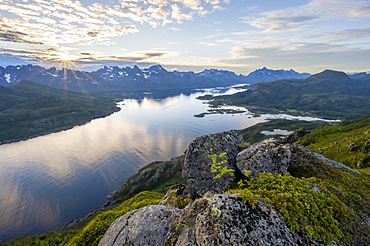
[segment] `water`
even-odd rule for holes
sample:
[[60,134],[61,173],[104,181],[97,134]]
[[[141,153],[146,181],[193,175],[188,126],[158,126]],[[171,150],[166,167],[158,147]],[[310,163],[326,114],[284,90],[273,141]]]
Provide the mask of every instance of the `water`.
[[[146,98],[139,100],[132,99],[126,100],[120,104],[121,111],[105,118],[94,120],[84,125],[65,131],[11,144],[0,145],[0,241],[5,241],[18,236],[30,235],[60,228],[65,224],[74,219],[85,215],[92,210],[100,208],[106,201],[106,196],[123,184],[126,179],[140,168],[153,161],[160,160],[166,160],[182,154],[191,140],[198,136],[234,129],[241,129],[265,121],[265,117],[252,117],[247,113],[231,115],[207,115],[203,118],[196,118],[192,116],[204,112],[208,109],[208,105],[196,99],[197,96],[213,93],[217,93],[217,89],[203,92],[196,92],[192,94],[174,96],[159,100]],[[237,89],[231,89],[223,93],[232,94]]]

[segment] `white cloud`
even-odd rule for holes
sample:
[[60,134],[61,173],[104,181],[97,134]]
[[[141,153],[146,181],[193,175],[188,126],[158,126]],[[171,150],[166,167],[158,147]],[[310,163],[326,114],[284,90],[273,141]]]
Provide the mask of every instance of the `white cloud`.
[[349,18],[354,17],[369,17],[370,2],[365,0],[350,0],[346,1],[336,0],[311,0],[307,4],[296,7],[289,8],[265,12],[260,14],[255,17],[249,17],[245,18],[246,22],[252,26],[268,32],[271,31],[287,31],[291,30],[304,29],[308,27],[312,27],[312,22],[327,19]]

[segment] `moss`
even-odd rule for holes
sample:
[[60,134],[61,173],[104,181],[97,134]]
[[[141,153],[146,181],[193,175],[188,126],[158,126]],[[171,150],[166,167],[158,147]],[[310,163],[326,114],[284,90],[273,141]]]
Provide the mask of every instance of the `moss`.
[[122,204],[115,208],[101,213],[97,216],[84,228],[65,245],[73,246],[80,245],[97,245],[101,239],[112,222],[121,216],[132,210],[137,209],[142,207],[159,203],[163,196],[163,194],[155,192],[142,192],[130,199],[122,203]]
[[338,198],[342,203],[346,205],[351,212],[351,216],[342,219],[340,225],[341,230],[344,234],[344,238],[353,245],[370,245],[370,227],[366,225],[366,220],[370,214],[370,175],[365,172],[358,174],[345,169],[332,167],[319,162],[308,161],[301,165],[298,165],[294,168],[289,168],[288,170],[292,176],[299,178],[316,177],[327,192]]
[[175,190],[170,190],[170,192],[169,194],[162,203],[162,205],[169,206],[178,207],[176,208],[182,209],[186,207],[190,202],[190,199],[184,195],[178,194],[178,189],[173,189]]
[[209,155],[209,157],[212,161],[211,170],[212,173],[216,173],[216,176],[212,179],[219,179],[223,176],[227,174],[228,174],[232,177],[234,177],[234,170],[232,169],[227,168],[226,152],[221,152],[223,153],[217,154]]
[[[254,206],[254,200],[261,200],[268,204],[274,205],[280,213],[283,219],[287,224],[291,230],[304,233],[318,241],[328,244],[334,241],[339,241],[344,236],[339,226],[340,222],[350,215],[350,211],[336,196],[327,191],[324,184],[318,178],[295,178],[288,173],[284,175],[267,173],[262,173],[257,179],[253,179],[239,183],[239,188],[227,191],[230,193],[238,193],[243,200]],[[317,192],[311,188],[312,184],[320,188],[323,192]]]

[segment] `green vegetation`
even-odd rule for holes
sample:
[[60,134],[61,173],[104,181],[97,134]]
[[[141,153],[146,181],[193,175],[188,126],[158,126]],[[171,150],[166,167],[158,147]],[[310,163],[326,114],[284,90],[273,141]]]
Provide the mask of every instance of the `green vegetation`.
[[178,207],[176,208],[182,209],[186,207],[190,202],[190,199],[187,197],[178,193],[182,193],[181,192],[179,189],[170,189],[161,203],[162,205],[169,206]]
[[275,206],[291,229],[304,233],[321,242],[328,244],[331,240],[344,242],[349,245],[366,245],[369,241],[370,229],[367,223],[370,213],[370,175],[368,169],[364,169],[360,174],[341,168],[335,168],[322,162],[311,155],[302,151],[301,153],[296,153],[297,159],[292,160],[295,164],[289,167],[288,173],[282,176],[268,173],[264,173],[255,179],[247,179],[238,183],[238,186],[227,191],[229,193],[239,193],[243,200],[254,206],[255,200],[261,200],[267,203]]
[[71,128],[74,126],[84,124],[95,118],[103,117],[111,114],[119,109],[116,105],[116,96],[112,95],[98,95],[84,94],[55,89],[42,85],[27,81],[23,81],[9,88],[0,87],[0,143],[16,141]]
[[50,246],[48,245],[60,246],[64,245],[69,242],[72,238],[78,231],[77,229],[67,229],[69,230],[57,231],[49,232],[41,235],[37,235],[29,237],[23,237],[10,241],[3,245],[12,246],[20,246],[31,245]]
[[[292,230],[305,234],[320,242],[327,244],[340,241],[348,245],[367,245],[369,241],[370,229],[368,222],[370,215],[370,172],[368,159],[370,146],[370,115],[356,120],[347,121],[337,124],[331,124],[323,122],[310,122],[283,120],[274,120],[239,131],[246,142],[241,148],[246,147],[265,138],[271,137],[259,133],[263,130],[271,131],[278,128],[297,131],[289,138],[293,143],[297,140],[309,148],[335,160],[354,167],[367,167],[360,170],[360,174],[341,168],[335,168],[326,164],[307,153],[299,153],[285,175],[275,175],[268,173],[263,173],[256,179],[247,178],[230,186],[226,193],[239,193],[241,198],[253,207],[256,200],[261,200],[276,207],[283,219]],[[154,162],[140,169],[138,173],[129,178],[125,184],[113,194],[111,204],[102,211],[80,224],[70,229],[17,239],[10,242],[6,245],[96,245],[102,237],[109,226],[115,219],[134,209],[159,202],[168,188],[175,184],[184,184],[185,180],[181,176],[182,166],[184,155],[165,162]],[[231,171],[225,166],[226,152],[208,156],[212,161],[211,171],[217,173],[217,179]],[[172,189],[163,204],[184,208],[190,200],[179,194],[178,189]],[[307,130],[312,130],[310,134],[305,135]]]
[[298,142],[303,145],[312,150],[322,154],[327,157],[334,160],[355,168],[370,167],[370,116],[369,116],[358,119],[344,122],[338,125],[321,127],[314,130],[309,134],[305,136],[300,140]]
[[[254,200],[261,200],[268,204],[274,205],[280,213],[290,228],[294,231],[302,232],[314,239],[327,244],[333,241],[337,241],[344,236],[339,227],[339,223],[345,218],[349,216],[349,210],[341,203],[337,197],[328,192],[324,192],[325,187],[315,178],[296,178],[287,173],[284,175],[274,175],[270,173],[262,173],[258,178],[239,183],[239,188],[228,191],[231,193],[238,193],[243,200],[254,206]],[[318,185],[322,192],[317,192],[311,188],[313,184]]]
[[163,196],[163,194],[155,192],[141,192],[139,194],[128,200],[127,200],[117,207],[113,209],[106,211],[102,212],[98,215],[81,231],[70,240],[66,245],[74,246],[83,245],[88,245],[90,246],[97,245],[101,239],[104,235],[110,224],[115,220],[128,212],[145,206],[157,204],[159,203]]
[[[272,131],[275,129],[282,129],[290,131],[295,131],[296,129],[303,128],[307,130],[311,130],[321,126],[329,125],[329,123],[322,121],[307,121],[291,120],[279,119],[275,119],[267,122],[257,124],[248,128],[244,129],[238,131],[239,134],[243,136],[244,141],[250,144],[253,144],[269,138],[278,138],[282,136],[278,135],[270,135],[268,136],[261,133],[263,131]],[[248,148],[248,145],[244,146]]]
[[[312,177],[316,177],[318,182],[315,182],[315,184],[332,197],[337,197],[341,202],[341,203],[346,205],[350,212],[350,216],[346,217],[335,217],[339,222],[339,227],[344,235],[342,239],[350,245],[363,245],[366,239],[369,244],[368,234],[370,236],[370,227],[366,224],[370,214],[370,175],[363,173],[359,174],[340,168],[334,168],[328,165],[324,165],[319,162],[312,161],[304,156],[300,163],[294,167],[289,167],[288,172],[294,177],[303,179]],[[341,206],[341,204],[336,204],[336,206]]]
[[369,80],[352,80],[344,73],[327,70],[319,74],[314,75],[302,80],[284,80],[266,83],[253,84],[249,90],[231,95],[221,96],[215,97],[211,103],[213,106],[226,105],[244,106],[253,112],[262,113],[288,113],[296,115],[302,115],[337,118],[351,119],[370,114],[370,85]]
[[223,176],[227,174],[228,174],[232,177],[234,177],[234,170],[232,169],[227,168],[226,163],[227,163],[226,156],[227,153],[225,152],[221,152],[223,153],[217,154],[209,155],[209,157],[212,161],[211,170],[212,173],[216,173],[216,176],[212,179],[219,179]]
[[119,203],[137,194],[142,191],[154,191],[162,193],[166,193],[168,189],[172,186],[176,184],[184,184],[185,180],[181,175],[184,156],[174,158],[170,161],[156,162],[149,164],[141,169],[134,175],[129,178],[122,187],[117,190],[112,196],[113,200],[113,204]]

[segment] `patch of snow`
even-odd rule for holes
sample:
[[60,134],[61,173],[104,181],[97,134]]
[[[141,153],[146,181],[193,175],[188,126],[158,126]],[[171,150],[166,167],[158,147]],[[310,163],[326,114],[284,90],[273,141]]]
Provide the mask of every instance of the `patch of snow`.
[[120,71],[118,72],[120,76],[124,75],[122,74],[124,73]]
[[11,83],[11,75],[9,74],[5,74],[4,76],[5,78],[7,83]]
[[54,77],[58,77],[58,75],[56,74],[51,73],[47,72],[46,74],[51,76]]

